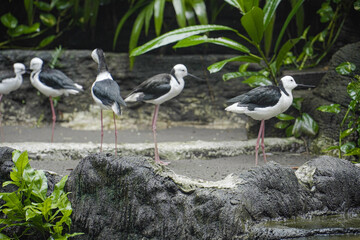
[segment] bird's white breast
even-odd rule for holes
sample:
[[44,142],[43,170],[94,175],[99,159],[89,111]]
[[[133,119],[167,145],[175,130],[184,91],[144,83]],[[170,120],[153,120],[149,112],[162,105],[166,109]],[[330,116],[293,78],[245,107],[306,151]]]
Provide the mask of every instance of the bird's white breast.
[[169,92],[156,99],[150,100],[145,101],[145,102],[154,104],[158,105],[175,97],[180,94],[184,87],[185,83],[183,79],[184,78],[178,78],[178,82],[172,75],[171,77],[170,84],[171,88]]
[[23,79],[21,74],[17,74],[14,78],[11,78],[3,80],[0,84],[0,94],[7,94],[17,89],[21,86]]

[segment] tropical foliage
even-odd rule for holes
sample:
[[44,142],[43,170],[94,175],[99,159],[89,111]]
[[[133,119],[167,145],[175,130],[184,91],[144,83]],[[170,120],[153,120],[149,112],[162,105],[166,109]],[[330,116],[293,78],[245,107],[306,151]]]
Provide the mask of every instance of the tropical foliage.
[[[0,198],[4,203],[0,208],[5,217],[0,219],[0,239],[20,239],[24,236],[35,235],[39,235],[44,237],[44,239],[67,239],[78,235],[82,233],[66,233],[70,230],[71,220],[70,216],[72,212],[71,204],[68,198],[68,194],[64,190],[65,184],[67,180],[68,176],[63,177],[60,182],[56,184],[52,193],[48,196],[48,183],[44,171],[31,168],[29,161],[27,152],[13,151],[13,157],[14,167],[10,175],[11,181],[4,182],[2,188],[11,185],[16,186],[17,190],[13,192],[6,192],[0,193]],[[20,236],[15,233],[10,237],[4,234],[4,229],[17,226],[23,230]]]
[[[354,73],[356,66],[352,63],[348,62],[344,62],[337,67],[336,70],[340,75],[344,75],[351,76],[352,80],[347,86],[347,92],[351,100],[346,109],[344,109],[340,104],[336,104],[326,105],[318,107],[318,110],[324,112],[334,114],[338,114],[342,112],[342,111],[346,111],[342,120],[339,127],[339,137],[338,144],[325,149],[325,151],[332,151],[334,150],[338,152],[340,159],[344,153],[344,156],[360,155],[360,118],[359,114],[360,98],[360,76]],[[351,137],[349,136],[355,134],[356,136],[356,140],[354,140],[354,136]]]

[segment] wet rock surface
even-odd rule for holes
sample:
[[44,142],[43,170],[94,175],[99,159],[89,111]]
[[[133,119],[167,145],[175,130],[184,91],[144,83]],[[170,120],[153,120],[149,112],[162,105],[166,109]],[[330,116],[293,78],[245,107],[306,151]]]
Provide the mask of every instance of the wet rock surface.
[[87,233],[77,239],[225,239],[246,237],[255,238],[261,233],[252,232],[252,225],[265,220],[315,214],[342,213],[351,210],[358,210],[360,205],[360,183],[360,169],[347,161],[325,156],[314,159],[306,164],[316,171],[310,171],[311,184],[299,181],[293,169],[284,167],[271,162],[263,166],[244,171],[237,172],[218,182],[191,179],[177,175],[166,168],[153,165],[153,162],[143,157],[130,157],[116,158],[110,155],[94,154],[83,159],[71,174],[67,186],[67,190],[72,192],[71,199],[74,209],[73,213],[74,231]]

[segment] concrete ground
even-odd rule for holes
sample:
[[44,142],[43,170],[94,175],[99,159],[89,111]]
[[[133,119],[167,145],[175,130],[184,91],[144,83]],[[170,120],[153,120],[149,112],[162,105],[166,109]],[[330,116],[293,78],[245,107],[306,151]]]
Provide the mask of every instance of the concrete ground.
[[[179,127],[158,130],[159,151],[162,159],[171,163],[168,167],[178,174],[206,180],[219,180],[231,173],[256,167],[254,153],[255,139],[247,140],[245,128],[233,129],[214,129],[194,127]],[[50,145],[51,131],[51,126],[40,127],[42,128],[18,126],[2,126],[0,146],[7,146],[21,150],[27,150],[31,159],[31,167],[52,171],[62,175],[70,174],[82,158],[90,153],[99,151],[100,139],[100,131],[94,130],[75,130],[64,127],[56,126],[55,130],[54,143]],[[300,141],[293,139],[288,140],[267,138],[265,142],[267,149],[267,159],[289,167],[296,167],[315,157],[304,153],[289,152],[299,150]],[[136,155],[153,156],[153,143],[152,130],[122,130],[118,132],[118,149],[119,155]],[[114,153],[114,131],[106,130],[104,136],[104,152]],[[264,164],[263,157],[259,155],[259,165]],[[296,142],[297,147],[293,147]],[[283,149],[287,149],[284,153]]]

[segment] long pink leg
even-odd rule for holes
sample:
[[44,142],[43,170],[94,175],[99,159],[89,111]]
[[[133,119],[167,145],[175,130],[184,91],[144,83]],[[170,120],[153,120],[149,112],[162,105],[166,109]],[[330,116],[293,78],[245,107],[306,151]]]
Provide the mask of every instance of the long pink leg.
[[258,165],[258,154],[259,144],[262,133],[264,126],[264,120],[261,121],[261,122],[259,131],[257,140],[255,150],[255,165]]
[[117,133],[116,122],[115,113],[113,112],[114,125],[115,129],[115,156],[117,156]]
[[170,162],[165,162],[161,161],[159,156],[157,144],[156,131],[157,115],[158,117],[159,107],[161,105],[155,105],[155,109],[153,118],[152,123],[153,136],[154,140],[155,148],[155,162],[159,164],[166,165],[170,164],[168,163]]
[[265,129],[265,120],[262,121],[264,121],[262,133],[262,140],[261,147],[262,145],[263,156],[265,163],[267,162],[266,158],[265,147],[264,141]]
[[53,143],[54,131],[56,119],[55,110],[54,111],[53,101],[51,96],[49,96],[50,103],[52,112],[52,118],[53,122],[52,127],[52,132],[51,143]]
[[100,152],[102,152],[103,138],[104,135],[103,130],[103,111],[101,108],[101,139]]

